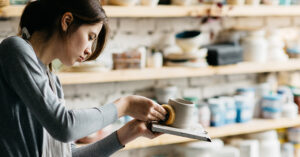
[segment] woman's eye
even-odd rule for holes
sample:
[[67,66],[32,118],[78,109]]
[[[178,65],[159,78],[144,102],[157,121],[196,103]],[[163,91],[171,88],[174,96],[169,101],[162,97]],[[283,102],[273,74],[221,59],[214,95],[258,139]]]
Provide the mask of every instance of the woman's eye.
[[88,38],[89,38],[90,41],[94,41],[96,39],[96,35],[92,34],[90,34]]

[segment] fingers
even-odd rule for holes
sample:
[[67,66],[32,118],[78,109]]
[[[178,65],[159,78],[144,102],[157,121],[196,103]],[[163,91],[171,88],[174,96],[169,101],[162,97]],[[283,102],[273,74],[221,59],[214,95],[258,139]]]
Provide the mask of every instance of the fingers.
[[153,113],[149,113],[147,117],[147,120],[144,121],[158,121],[161,119],[159,118],[155,115]]
[[151,111],[151,115],[156,118],[156,120],[160,121],[158,120],[164,120],[165,119],[165,115],[161,114],[161,113],[154,109],[152,110]]
[[[130,125],[129,129],[130,128],[132,129],[128,130],[128,131],[132,133],[133,131],[134,137],[132,138],[130,137],[131,140],[135,139],[136,137],[143,136],[147,138],[152,139],[157,137],[163,134],[164,133],[154,132],[151,131],[149,126],[148,125],[149,123],[135,119],[131,121],[126,125]],[[129,132],[128,134],[130,134]],[[128,136],[127,138],[129,138]]]
[[152,139],[157,137],[163,134],[163,133],[156,132],[152,132],[152,131],[148,129],[148,130],[145,131],[144,137],[146,137]]
[[165,115],[167,114],[167,111],[160,105],[155,103],[154,105],[156,105],[154,107],[160,114]]

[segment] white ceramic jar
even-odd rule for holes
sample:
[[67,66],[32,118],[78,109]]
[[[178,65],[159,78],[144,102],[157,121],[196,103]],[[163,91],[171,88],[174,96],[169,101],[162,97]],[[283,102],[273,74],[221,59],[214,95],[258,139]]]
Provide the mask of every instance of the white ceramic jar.
[[269,55],[268,60],[271,61],[286,61],[288,60],[288,56],[285,54],[284,47],[285,46],[284,42],[280,36],[279,31],[275,29],[273,30],[269,30],[266,38],[268,42],[268,51]]
[[266,39],[265,38],[265,31],[263,30],[258,30],[256,31],[252,31],[247,34],[249,35],[245,37],[242,44],[244,49],[244,61],[259,62],[265,62],[267,59],[267,54],[268,44]]

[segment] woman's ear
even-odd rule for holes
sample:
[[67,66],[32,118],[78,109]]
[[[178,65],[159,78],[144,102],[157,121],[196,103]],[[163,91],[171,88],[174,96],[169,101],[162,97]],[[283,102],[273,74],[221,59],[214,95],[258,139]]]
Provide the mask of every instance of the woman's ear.
[[68,12],[64,13],[64,14],[61,19],[61,26],[63,31],[67,31],[67,30],[73,21],[73,17],[72,13]]

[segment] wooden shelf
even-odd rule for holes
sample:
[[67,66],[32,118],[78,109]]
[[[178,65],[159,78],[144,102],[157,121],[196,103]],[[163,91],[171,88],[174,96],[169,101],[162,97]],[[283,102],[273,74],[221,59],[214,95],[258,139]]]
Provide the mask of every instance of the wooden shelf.
[[63,84],[76,84],[99,83],[110,82],[131,81],[142,80],[161,79],[176,78],[193,77],[208,76],[219,75],[238,74],[257,73],[270,72],[283,71],[287,71],[300,70],[300,60],[290,60],[286,62],[257,63],[244,62],[237,64],[233,65],[213,67],[199,68],[177,67],[165,67],[157,69],[152,69],[128,70],[116,70],[104,72],[70,72],[58,73],[58,76]]
[[23,5],[12,5],[8,6],[0,8],[0,17],[17,17],[21,16],[21,15],[23,11],[25,6]]
[[210,14],[213,16],[220,16],[239,17],[248,17],[267,16],[300,16],[300,5],[282,6],[263,5],[257,6],[249,6],[245,5],[243,6],[225,6],[221,8],[219,8],[215,6],[212,7],[211,10]]
[[[206,5],[186,6],[164,5],[160,5],[156,7],[136,6],[125,7],[119,6],[104,6],[105,11],[109,17],[156,17],[154,18],[163,17],[187,17],[212,16],[229,16],[233,17],[240,16],[244,17],[253,16],[300,16],[300,6],[295,5],[289,6],[267,6],[263,5],[257,6],[246,6],[248,5],[240,6],[225,6],[220,8],[215,5]],[[0,8],[0,17],[16,17],[21,15],[25,5],[13,5],[9,6]]]
[[[300,126],[300,116],[297,116],[299,117],[293,119],[287,118],[282,118],[274,120],[270,119],[255,119],[247,123],[233,124],[220,127],[211,127],[206,129],[206,130],[211,138],[216,138],[228,136],[238,135],[258,132],[276,129],[283,128],[287,128],[296,126]],[[185,138],[177,136],[166,134],[165,134],[151,140],[146,138],[141,137],[133,141],[126,145],[125,149],[131,149],[147,147],[161,145],[180,143],[197,141],[197,140]]]
[[[109,18],[110,17],[163,17],[189,17],[204,16],[208,15],[210,6],[206,5],[196,6],[176,6],[172,5],[166,6],[149,7],[143,6],[130,6],[126,7],[120,6],[110,6],[106,5],[108,6],[104,6],[104,8]],[[25,7],[24,5],[10,5],[12,6],[8,6],[1,8],[0,9],[0,17],[16,17],[21,16],[22,12]]]
[[127,7],[115,6],[104,6],[104,8],[106,12],[109,17],[160,17],[191,17],[206,16],[208,15],[210,6],[206,5],[196,6],[176,6],[172,5],[166,6],[162,5],[161,7],[160,5],[156,7],[136,6]]

